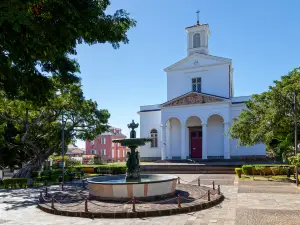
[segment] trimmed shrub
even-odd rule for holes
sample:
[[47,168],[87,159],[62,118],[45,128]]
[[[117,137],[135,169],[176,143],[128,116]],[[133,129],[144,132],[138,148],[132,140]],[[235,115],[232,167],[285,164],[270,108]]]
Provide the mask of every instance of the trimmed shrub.
[[242,172],[246,175],[252,175],[253,173],[252,169],[253,171],[253,166],[251,165],[243,165],[242,168]]
[[110,173],[113,174],[122,174],[126,173],[127,168],[126,165],[91,165],[93,166],[87,165],[83,165],[81,166],[77,166],[75,167],[77,171],[79,171],[83,170],[85,174],[86,173],[90,173],[95,174],[93,173],[106,174]]
[[[292,171],[294,170],[294,166],[287,165],[283,165],[277,164],[279,165],[273,164],[269,164],[271,165],[244,165],[242,166],[242,170],[245,175],[265,175],[265,176],[269,175],[273,175],[273,172],[271,168],[273,168],[274,172],[279,173],[276,175],[286,175],[287,173],[287,168],[290,167]],[[274,169],[277,168],[279,169]]]
[[242,172],[242,168],[235,168],[235,171],[239,178],[241,178]]
[[[267,172],[267,168],[263,166],[257,165],[254,167],[257,172],[257,174],[258,172],[260,176],[261,175],[265,176]],[[254,170],[253,173],[255,173]]]
[[282,167],[270,167],[271,170],[273,175],[276,176],[280,174],[280,168]]
[[25,178],[10,178],[6,179],[3,179],[3,182],[4,186],[6,189],[11,188],[18,188],[16,187],[22,188],[27,186],[27,179]]

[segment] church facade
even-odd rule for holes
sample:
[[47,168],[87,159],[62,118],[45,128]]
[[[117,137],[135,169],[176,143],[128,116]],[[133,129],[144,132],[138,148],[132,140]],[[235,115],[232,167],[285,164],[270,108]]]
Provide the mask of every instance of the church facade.
[[264,158],[266,154],[265,145],[261,144],[248,147],[237,147],[237,140],[232,139],[226,134],[230,126],[238,117],[242,110],[246,108],[245,103],[252,96],[246,96],[234,97],[233,72],[232,63],[231,59],[209,55],[208,41],[210,33],[208,24],[198,24],[186,28],[187,38],[187,57],[166,68],[165,70],[167,78],[167,101],[162,104],[141,106],[139,111],[140,119],[140,137],[152,137],[152,142],[140,147],[140,154],[141,160],[152,161],[150,160],[207,159],[234,159],[257,158]]

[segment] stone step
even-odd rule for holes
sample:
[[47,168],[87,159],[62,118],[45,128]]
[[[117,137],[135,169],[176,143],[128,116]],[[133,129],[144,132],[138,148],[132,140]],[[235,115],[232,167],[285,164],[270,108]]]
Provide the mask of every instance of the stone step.
[[149,165],[141,165],[141,171],[144,172],[149,172],[158,173],[158,170],[161,174],[161,172],[176,173],[197,173],[216,174],[234,174],[235,172],[235,166],[210,166],[200,165],[196,164],[196,165],[191,164],[175,165],[169,164],[167,165],[151,164]]

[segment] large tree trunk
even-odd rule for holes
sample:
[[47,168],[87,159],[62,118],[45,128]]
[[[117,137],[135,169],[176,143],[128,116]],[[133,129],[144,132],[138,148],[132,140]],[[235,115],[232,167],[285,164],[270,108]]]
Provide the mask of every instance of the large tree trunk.
[[38,155],[32,160],[17,172],[13,177],[16,178],[26,178],[30,179],[31,177],[31,172],[34,171],[39,170],[42,166],[43,162],[47,160],[50,155],[53,154],[54,150],[52,149],[50,150],[46,150],[44,154],[40,154]]

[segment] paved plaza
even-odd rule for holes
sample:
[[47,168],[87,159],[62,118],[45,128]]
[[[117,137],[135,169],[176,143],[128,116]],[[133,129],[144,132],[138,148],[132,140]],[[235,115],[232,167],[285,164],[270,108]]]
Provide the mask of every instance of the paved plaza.
[[39,193],[39,189],[13,190],[8,191],[0,190],[0,224],[33,225],[69,224],[76,225],[90,224],[97,225],[103,224],[116,225],[139,224],[160,224],[164,225],[168,224],[203,225],[255,225],[285,225],[300,224],[300,207],[299,209],[300,199],[299,190],[294,184],[288,183],[261,181],[243,181],[235,182],[235,175],[189,174],[180,174],[182,181],[190,182],[197,185],[197,179],[200,175],[201,184],[206,185],[211,185],[212,180],[221,185],[221,191],[225,194],[225,199],[221,204],[206,210],[184,214],[161,217],[126,219],[90,219],[74,217],[67,217],[48,214],[36,208]]

